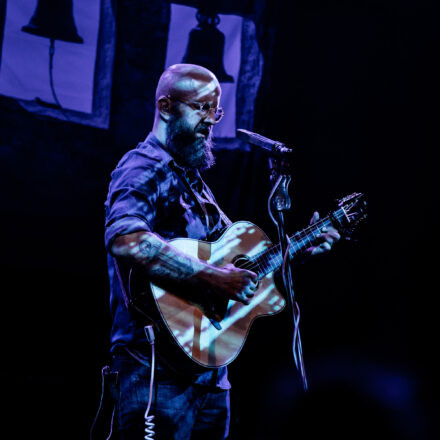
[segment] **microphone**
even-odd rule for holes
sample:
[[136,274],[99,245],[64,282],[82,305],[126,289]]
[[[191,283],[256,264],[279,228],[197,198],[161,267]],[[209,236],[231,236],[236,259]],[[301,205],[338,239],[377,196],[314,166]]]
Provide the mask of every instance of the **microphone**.
[[241,129],[236,129],[237,138],[247,142],[260,148],[267,154],[271,157],[278,159],[288,159],[292,157],[293,150],[287,147],[283,143],[269,139],[256,133],[251,132],[247,130]]

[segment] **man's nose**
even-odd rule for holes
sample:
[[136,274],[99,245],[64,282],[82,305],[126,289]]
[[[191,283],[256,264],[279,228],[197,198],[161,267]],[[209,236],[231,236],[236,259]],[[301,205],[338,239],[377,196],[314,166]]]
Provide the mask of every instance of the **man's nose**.
[[214,125],[217,123],[217,122],[215,118],[215,110],[216,109],[212,108],[208,110],[203,119],[205,120],[203,121],[209,124]]

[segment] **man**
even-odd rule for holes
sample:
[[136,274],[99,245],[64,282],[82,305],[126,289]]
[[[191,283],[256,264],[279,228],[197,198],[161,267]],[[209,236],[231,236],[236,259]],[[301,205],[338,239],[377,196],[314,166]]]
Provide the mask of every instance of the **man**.
[[[106,206],[106,238],[111,293],[113,370],[118,372],[119,398],[117,403],[119,427],[122,439],[140,439],[144,434],[144,414],[149,400],[150,352],[143,325],[126,305],[132,270],[142,274],[150,281],[159,286],[170,287],[176,286],[206,295],[210,292],[226,299],[247,304],[251,302],[257,288],[257,274],[229,264],[220,268],[181,253],[167,241],[181,237],[214,241],[231,222],[217,205],[211,192],[201,178],[199,172],[213,165],[212,142],[212,128],[224,116],[220,104],[221,87],[214,74],[200,65],[178,64],[170,67],[161,75],[156,92],[156,110],[153,128],[146,140],[124,156],[112,174]],[[161,439],[223,439],[227,437],[229,420],[229,384],[226,367],[184,374],[158,347],[160,355],[156,370],[153,408],[156,436]],[[321,234],[321,244],[306,251],[311,255],[327,252],[339,237],[337,231],[329,228]],[[312,221],[317,219],[316,212]]]

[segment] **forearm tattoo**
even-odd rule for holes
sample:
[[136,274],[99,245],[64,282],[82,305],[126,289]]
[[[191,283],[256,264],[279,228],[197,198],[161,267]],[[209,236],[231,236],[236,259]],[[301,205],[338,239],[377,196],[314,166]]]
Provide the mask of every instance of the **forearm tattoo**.
[[191,278],[196,272],[202,269],[202,263],[194,260],[190,257],[183,254],[171,247],[166,243],[161,241],[158,237],[153,236],[149,236],[141,240],[138,246],[138,258],[140,257],[141,262],[147,269],[149,275],[154,278],[163,279],[170,279],[179,281]]
[[160,251],[161,247],[159,243],[155,243],[149,238],[148,238],[141,241],[138,246],[140,255],[145,258],[146,261],[150,261],[154,259],[159,251]]

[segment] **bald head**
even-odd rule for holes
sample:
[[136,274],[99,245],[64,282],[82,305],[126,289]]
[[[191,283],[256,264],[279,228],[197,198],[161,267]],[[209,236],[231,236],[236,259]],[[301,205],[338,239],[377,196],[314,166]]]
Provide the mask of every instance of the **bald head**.
[[217,119],[221,90],[219,82],[213,73],[202,66],[190,64],[176,64],[169,67],[160,77],[156,91],[156,109],[154,123],[152,132],[178,163],[201,169],[206,169],[214,163],[212,136],[212,128],[221,118]]
[[194,101],[207,101],[220,96],[221,90],[219,82],[213,73],[207,69],[201,66],[192,64],[175,64],[166,69],[160,77],[156,91],[156,102],[162,97],[171,97],[183,100]]

